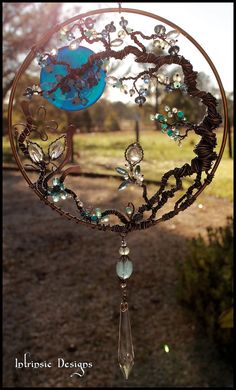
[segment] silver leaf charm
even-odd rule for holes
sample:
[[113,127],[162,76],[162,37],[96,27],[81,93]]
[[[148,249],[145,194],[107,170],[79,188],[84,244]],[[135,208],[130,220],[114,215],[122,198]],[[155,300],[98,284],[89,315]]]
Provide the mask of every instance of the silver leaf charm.
[[127,188],[130,182],[128,181],[123,181],[118,188],[119,191],[121,191]]
[[126,169],[119,167],[117,167],[116,170],[120,175],[128,175],[128,171]]
[[64,135],[62,136],[50,144],[49,147],[48,152],[49,156],[51,159],[52,160],[58,159],[63,153],[65,149],[66,145],[66,138]]
[[41,147],[36,143],[29,141],[28,142],[28,152],[31,159],[34,163],[40,163],[44,158],[44,153]]

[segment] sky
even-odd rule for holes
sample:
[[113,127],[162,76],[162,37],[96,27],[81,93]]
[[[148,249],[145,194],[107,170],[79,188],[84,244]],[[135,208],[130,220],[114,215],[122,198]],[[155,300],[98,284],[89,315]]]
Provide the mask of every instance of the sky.
[[[213,62],[219,74],[226,92],[233,91],[233,2],[223,3],[224,2],[216,3],[173,3],[147,2],[143,3],[129,2],[122,2],[122,7],[135,9],[144,10],[163,17],[179,26],[195,39],[207,53]],[[211,76],[212,83],[217,85],[212,71],[200,52],[188,41],[182,35],[178,43],[181,48],[181,54],[186,58],[190,60],[195,70],[204,72]],[[152,32],[155,25],[161,23],[152,19],[141,16],[126,13],[127,18],[131,27],[138,27],[142,26],[142,31]],[[88,2],[82,2],[78,4],[81,8],[81,12],[102,8],[117,7],[119,3],[111,2],[106,3]],[[65,3],[64,8],[69,9],[73,7],[75,3]],[[168,26],[168,30],[173,29]]]

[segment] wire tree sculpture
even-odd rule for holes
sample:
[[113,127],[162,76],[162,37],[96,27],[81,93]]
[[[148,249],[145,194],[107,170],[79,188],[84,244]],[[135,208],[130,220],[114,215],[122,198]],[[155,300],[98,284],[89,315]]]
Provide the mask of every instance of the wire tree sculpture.
[[[212,62],[200,45],[181,28],[159,16],[139,10],[124,8],[99,9],[76,16],[56,26],[43,37],[31,50],[16,75],[9,102],[9,135],[14,156],[21,172],[29,185],[44,203],[66,218],[95,229],[103,231],[109,230],[121,236],[120,256],[116,265],[116,272],[120,282],[121,294],[118,355],[119,364],[124,375],[127,380],[134,363],[134,353],[129,316],[127,292],[127,282],[133,271],[133,264],[129,256],[129,249],[126,242],[126,235],[134,230],[143,230],[172,218],[189,207],[211,182],[221,159],[226,141],[226,132],[228,120],[226,98],[220,78]],[[162,113],[155,113],[151,119],[159,123],[163,137],[168,137],[178,144],[184,143],[190,132],[195,133],[201,139],[194,147],[192,161],[165,172],[155,193],[150,194],[140,167],[145,153],[138,139],[129,145],[124,152],[125,165],[115,168],[121,180],[118,190],[122,191],[133,184],[142,193],[143,203],[136,206],[130,201],[122,211],[115,208],[102,210],[97,204],[91,210],[87,207],[86,200],[70,188],[68,179],[69,175],[79,170],[77,166],[67,166],[71,160],[72,144],[72,137],[75,127],[72,123],[63,134],[49,142],[48,133],[56,130],[60,125],[53,119],[46,118],[46,107],[40,106],[33,114],[31,105],[40,95],[48,103],[62,110],[81,111],[96,103],[103,94],[105,88],[114,88],[127,95],[140,109],[145,104],[148,93],[148,89],[151,84],[172,94],[177,92],[199,100],[205,107],[205,114],[199,124],[192,122],[185,116],[184,107],[172,107],[165,105],[162,109]],[[199,90],[197,86],[197,72],[193,70],[191,62],[182,55],[177,38],[181,34],[192,42],[206,59],[216,77],[222,97],[224,112],[224,131],[222,143],[218,155],[215,150],[217,142],[215,130],[223,120],[217,110],[217,100],[211,93]],[[40,68],[40,81],[22,91],[21,108],[25,118],[22,123],[12,124],[13,103],[19,79],[35,58]],[[122,76],[109,73],[110,60],[122,60],[126,58],[132,63],[143,65],[143,69],[135,74]],[[143,15],[156,23],[151,34],[133,29],[128,20],[128,13]],[[178,72],[171,77],[161,71],[161,66],[174,64],[182,69]],[[23,156],[38,173],[37,180],[33,182],[22,158]],[[59,38],[58,48],[47,49],[52,35]],[[178,194],[183,189],[182,180],[190,176],[193,180],[184,193]],[[97,15],[105,15],[106,22],[99,30],[96,26]],[[170,211],[161,213],[163,207],[168,204],[173,197],[178,197]],[[65,209],[65,202],[73,202],[77,211],[73,214]],[[110,17],[110,13],[120,14],[117,24]],[[42,140],[40,144],[34,141],[35,136]],[[174,186],[169,187],[170,180],[174,180]],[[155,48],[159,48],[159,54],[155,54]],[[90,49],[96,44],[96,51]]]

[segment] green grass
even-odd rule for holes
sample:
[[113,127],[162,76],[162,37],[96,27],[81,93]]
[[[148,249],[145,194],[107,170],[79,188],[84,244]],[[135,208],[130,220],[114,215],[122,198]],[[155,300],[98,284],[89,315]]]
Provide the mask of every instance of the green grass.
[[[124,166],[125,162],[124,156],[124,152],[127,146],[134,141],[134,136],[133,131],[127,132],[102,133],[78,134],[74,137],[74,149],[76,152],[75,160],[80,164],[83,171],[98,173],[115,174],[115,166]],[[179,147],[173,140],[169,139],[167,135],[150,130],[142,131],[140,142],[144,150],[144,160],[142,163],[142,170],[145,178],[152,180],[160,180],[161,176],[167,171],[177,166],[181,166],[186,162],[190,162],[194,156],[193,149],[199,138],[195,135],[190,135],[183,142],[183,146]],[[205,191],[208,195],[212,195],[232,200],[233,196],[233,162],[227,156],[228,152],[226,151],[212,183]],[[8,137],[3,137],[3,150],[4,162],[13,162]],[[218,132],[218,146],[221,143],[222,131]],[[184,186],[189,185],[189,178],[183,182]]]

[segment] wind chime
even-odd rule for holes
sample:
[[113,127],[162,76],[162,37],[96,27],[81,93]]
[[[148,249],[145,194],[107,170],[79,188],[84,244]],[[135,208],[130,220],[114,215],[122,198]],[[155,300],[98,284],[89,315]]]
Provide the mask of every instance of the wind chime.
[[[32,47],[15,77],[9,101],[9,136],[14,156],[22,174],[33,191],[51,208],[68,219],[101,231],[111,231],[117,234],[121,239],[116,271],[120,283],[121,293],[118,351],[118,362],[126,380],[134,363],[134,352],[130,324],[127,291],[127,285],[133,271],[133,266],[126,240],[126,235],[134,230],[143,230],[170,219],[190,206],[212,180],[221,159],[225,147],[228,122],[226,97],[220,78],[212,62],[200,45],[181,28],[159,16],[139,10],[118,7],[96,10],[79,15],[57,25]],[[68,126],[64,134],[49,144],[48,133],[57,130],[58,124],[53,120],[46,121],[46,108],[42,106],[32,115],[31,104],[41,97],[48,103],[62,110],[81,111],[96,103],[103,94],[105,88],[116,90],[129,96],[131,101],[141,108],[146,102],[150,85],[154,85],[161,93],[185,95],[199,100],[205,107],[205,114],[200,123],[193,123],[185,116],[184,107],[160,106],[160,112],[154,113],[150,119],[159,123],[161,132],[157,133],[156,137],[168,137],[176,143],[176,150],[190,132],[195,133],[200,139],[194,150],[195,155],[192,160],[163,174],[160,184],[154,194],[150,195],[142,173],[141,164],[144,157],[144,151],[140,142],[136,140],[127,147],[116,171],[122,180],[117,190],[123,191],[129,186],[134,186],[142,193],[143,204],[135,205],[131,202],[124,206],[124,211],[113,209],[102,210],[97,204],[90,210],[86,204],[86,200],[71,189],[68,182],[68,175],[79,170],[77,166],[68,166],[71,158],[73,125]],[[222,142],[218,155],[215,151],[217,141],[214,130],[221,124],[222,119],[217,110],[217,100],[208,92],[197,89],[197,75],[188,59],[183,56],[178,41],[180,33],[192,42],[205,58],[217,79],[222,98],[224,113],[224,130]],[[33,61],[37,64],[39,71],[39,81],[21,91],[22,99],[21,106],[25,119],[24,123],[12,124],[13,103],[19,79]],[[129,58],[131,64],[138,64],[144,67],[138,73],[122,77],[116,69],[116,74],[109,72],[111,60],[123,60]],[[148,24],[155,21],[151,34],[134,30],[127,19],[130,14],[146,16]],[[175,64],[181,70],[170,77],[166,70],[162,72],[161,67]],[[171,210],[161,214],[161,210],[176,195],[178,198]],[[38,179],[32,183],[30,170],[25,168],[30,165],[38,172]],[[182,180],[190,177],[194,180],[183,194]],[[75,202],[76,214],[66,211],[66,202]],[[58,47],[46,49],[50,44],[52,36],[58,38]],[[105,16],[106,21],[101,28],[95,27],[101,25],[101,18],[95,19],[99,14]],[[41,145],[34,141],[35,136],[41,139]],[[109,18],[110,14],[115,14],[116,22]],[[174,186],[169,186],[169,180],[174,180]],[[96,52],[91,49],[92,45],[96,45]],[[43,144],[47,145],[47,151],[41,146]],[[182,190],[181,196],[178,196],[178,190]]]

